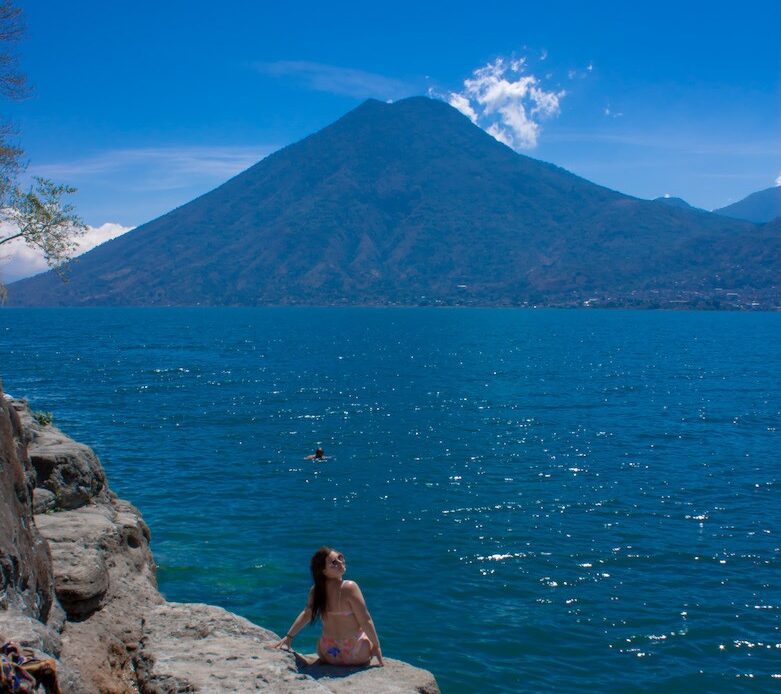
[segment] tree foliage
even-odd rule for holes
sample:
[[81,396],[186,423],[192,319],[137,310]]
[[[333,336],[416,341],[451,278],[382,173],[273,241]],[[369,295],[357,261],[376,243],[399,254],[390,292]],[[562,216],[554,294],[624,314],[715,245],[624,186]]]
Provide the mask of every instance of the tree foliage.
[[27,244],[42,251],[47,264],[62,273],[62,264],[70,258],[77,247],[77,237],[83,233],[85,228],[72,205],[63,201],[65,195],[73,193],[76,189],[66,185],[59,185],[47,179],[35,177],[35,183],[28,191],[24,192],[17,188],[13,190],[9,206],[3,211],[2,216],[8,221],[12,222],[19,231],[0,239],[0,245],[15,238],[23,238]]
[[6,98],[19,99],[27,95],[29,90],[24,74],[19,71],[17,57],[12,47],[24,36],[25,29],[21,9],[17,7],[9,0],[0,0],[0,94]]
[[[14,48],[24,32],[21,10],[8,0],[0,0],[0,97],[15,100],[23,99],[29,92],[25,77],[19,70],[17,57]],[[11,140],[16,134],[12,124],[3,118],[0,122],[0,207],[5,208],[9,203],[9,196],[13,189],[16,179],[22,168],[21,159],[22,149]]]
[[[86,227],[71,205],[63,199],[75,192],[75,188],[38,177],[33,178],[34,182],[26,191],[19,186],[18,179],[25,167],[22,157],[23,151],[13,140],[17,133],[9,121],[0,119],[0,222],[10,222],[11,232],[0,238],[0,245],[18,238],[42,252],[48,265],[53,268],[64,278],[64,266],[77,249],[77,238],[86,231]],[[29,89],[25,76],[19,69],[15,45],[23,37],[25,29],[21,10],[10,0],[0,0],[0,96],[17,101],[28,95]],[[4,285],[0,281],[0,302],[5,298],[6,292]]]

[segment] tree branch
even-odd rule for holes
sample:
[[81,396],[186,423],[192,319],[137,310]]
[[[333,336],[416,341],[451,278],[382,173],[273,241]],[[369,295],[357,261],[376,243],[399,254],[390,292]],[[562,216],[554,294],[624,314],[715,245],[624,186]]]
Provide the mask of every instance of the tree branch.
[[23,237],[24,235],[24,231],[20,231],[20,232],[2,239],[0,239],[0,245],[8,241],[10,241],[16,238]]

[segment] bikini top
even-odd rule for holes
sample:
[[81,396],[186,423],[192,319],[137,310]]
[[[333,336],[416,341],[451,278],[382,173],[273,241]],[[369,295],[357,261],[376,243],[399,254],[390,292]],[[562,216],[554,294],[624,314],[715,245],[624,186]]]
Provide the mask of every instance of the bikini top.
[[348,609],[349,610],[339,611],[333,611],[331,610],[327,611],[327,615],[330,616],[348,616],[354,614],[352,610]]

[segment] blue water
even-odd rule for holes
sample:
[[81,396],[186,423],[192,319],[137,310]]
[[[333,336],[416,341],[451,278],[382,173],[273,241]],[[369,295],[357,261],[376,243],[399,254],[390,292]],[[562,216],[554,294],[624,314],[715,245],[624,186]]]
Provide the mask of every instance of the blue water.
[[[349,577],[359,581],[379,631],[384,653],[433,670],[444,692],[635,691],[639,692],[768,691],[781,688],[781,464],[781,314],[405,309],[21,309],[0,311],[0,370],[7,392],[28,397],[35,409],[54,411],[56,425],[97,449],[114,490],[137,505],[152,528],[160,588],[170,600],[214,602],[283,634],[304,603],[309,584],[308,558],[324,542],[346,553]],[[319,444],[332,457],[320,465],[302,459]],[[313,651],[317,629],[301,633],[296,648]]]

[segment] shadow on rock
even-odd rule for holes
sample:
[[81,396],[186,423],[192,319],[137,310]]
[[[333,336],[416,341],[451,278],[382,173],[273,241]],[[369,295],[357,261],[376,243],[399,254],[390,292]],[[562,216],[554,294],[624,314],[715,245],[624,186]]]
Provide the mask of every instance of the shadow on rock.
[[304,655],[294,652],[296,666],[299,672],[315,679],[326,678],[344,678],[360,672],[369,670],[380,667],[377,665],[351,666],[339,666],[327,664],[320,661],[317,655]]

